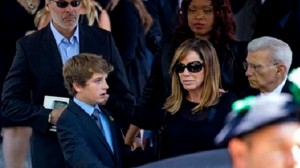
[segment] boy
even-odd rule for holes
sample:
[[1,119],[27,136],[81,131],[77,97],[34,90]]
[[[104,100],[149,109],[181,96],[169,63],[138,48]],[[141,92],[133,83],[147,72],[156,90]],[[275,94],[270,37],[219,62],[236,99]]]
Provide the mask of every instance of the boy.
[[71,167],[86,167],[90,168],[97,167],[122,167],[121,160],[120,141],[122,137],[117,126],[113,118],[109,112],[102,108],[99,104],[105,102],[107,98],[106,92],[109,87],[106,81],[108,75],[114,68],[109,64],[100,56],[94,54],[82,53],[69,59],[63,67],[63,74],[65,86],[70,94],[74,97],[69,103],[67,107],[58,120],[57,125],[57,132],[59,141],[67,164]]

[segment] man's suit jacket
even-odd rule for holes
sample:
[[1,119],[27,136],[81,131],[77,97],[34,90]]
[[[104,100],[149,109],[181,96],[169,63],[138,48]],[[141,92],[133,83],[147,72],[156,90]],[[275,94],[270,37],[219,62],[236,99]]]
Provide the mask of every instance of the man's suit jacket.
[[121,159],[120,142],[122,142],[122,138],[120,128],[117,127],[116,122],[108,111],[101,109],[102,113],[106,116],[109,122],[110,129],[112,134],[113,146],[114,151],[111,150],[104,136],[101,132],[95,121],[82,108],[72,101],[71,100],[66,110],[62,114],[57,123],[57,133],[58,137],[64,156],[69,167],[82,167],[91,168],[108,167],[113,168],[121,167]]
[[[56,134],[48,131],[50,126],[48,122],[48,116],[51,110],[43,107],[44,96],[47,95],[53,96],[68,97],[69,95],[63,84],[62,69],[63,65],[59,51],[49,25],[47,27],[31,35],[24,37],[17,41],[16,48],[16,54],[11,68],[6,79],[3,90],[2,101],[2,107],[3,115],[12,121],[17,122],[23,125],[30,125],[33,129],[33,134],[31,140],[32,163],[33,167],[43,168],[64,167],[64,161],[62,153],[60,149]],[[133,100],[122,61],[116,48],[110,33],[99,28],[79,25],[79,38],[80,52],[87,52],[101,55],[110,63],[114,66],[114,70],[108,79],[110,99],[107,103],[107,107],[116,106],[120,98],[128,100]]]

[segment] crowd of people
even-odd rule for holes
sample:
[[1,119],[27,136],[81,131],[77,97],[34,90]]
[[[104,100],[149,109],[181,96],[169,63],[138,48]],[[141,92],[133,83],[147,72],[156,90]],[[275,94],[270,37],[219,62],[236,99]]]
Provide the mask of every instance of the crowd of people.
[[[217,164],[237,168],[256,167],[300,167],[299,153],[300,149],[300,113],[299,102],[300,86],[287,79],[291,70],[300,66],[300,59],[297,44],[299,32],[299,2],[295,0],[258,0],[252,5],[254,0],[101,0],[1,0],[0,17],[7,24],[0,28],[0,34],[7,43],[0,46],[1,129],[4,163],[7,168],[24,168],[27,153],[30,147],[31,162],[32,168],[95,167],[162,167],[174,163],[191,167],[204,166],[213,167]],[[249,20],[245,18],[253,8],[257,13],[250,13],[253,18]],[[216,161],[220,155],[228,157],[220,162]],[[271,10],[278,10],[276,16],[270,16]]]

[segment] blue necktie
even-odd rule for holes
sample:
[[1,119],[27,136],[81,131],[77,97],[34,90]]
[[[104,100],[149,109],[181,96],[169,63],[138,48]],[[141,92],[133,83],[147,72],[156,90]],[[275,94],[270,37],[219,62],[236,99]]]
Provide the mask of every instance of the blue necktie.
[[[101,131],[101,132],[105,138],[110,147],[112,151],[114,151],[113,148],[112,140],[111,138],[111,134],[109,130],[109,126],[107,125],[105,125],[105,129],[104,128],[103,123],[102,123],[100,115],[101,115],[99,109],[95,108],[92,114],[92,117],[96,122],[98,126]],[[107,121],[103,121],[104,123],[105,124],[105,123],[107,124],[109,124],[105,122]],[[106,133],[105,131],[106,128]]]
[[103,135],[104,137],[105,135],[103,127],[100,117],[100,111],[99,110],[95,108],[92,114],[92,117],[96,122],[98,126],[101,131],[101,132]]

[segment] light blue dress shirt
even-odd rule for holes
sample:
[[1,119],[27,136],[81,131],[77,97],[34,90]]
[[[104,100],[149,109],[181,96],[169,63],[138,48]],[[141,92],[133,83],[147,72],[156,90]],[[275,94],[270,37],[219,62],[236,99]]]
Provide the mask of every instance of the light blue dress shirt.
[[94,106],[92,106],[86,103],[79,100],[74,97],[74,102],[79,106],[90,116],[92,116],[92,114],[95,108],[99,110],[100,111],[100,115],[101,123],[103,127],[103,129],[107,143],[108,143],[112,151],[113,152],[114,152],[112,138],[111,130],[110,125],[108,119],[102,111],[101,113],[101,110],[98,105]]
[[79,26],[77,26],[73,35],[70,39],[70,40],[67,39],[57,31],[52,22],[51,21],[50,26],[51,30],[53,34],[61,56],[62,62],[64,65],[67,60],[75,55],[79,54]]

